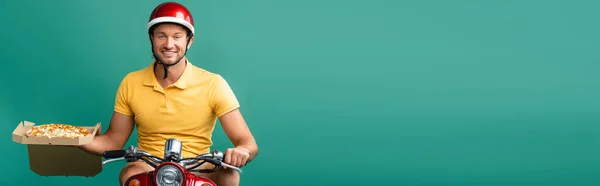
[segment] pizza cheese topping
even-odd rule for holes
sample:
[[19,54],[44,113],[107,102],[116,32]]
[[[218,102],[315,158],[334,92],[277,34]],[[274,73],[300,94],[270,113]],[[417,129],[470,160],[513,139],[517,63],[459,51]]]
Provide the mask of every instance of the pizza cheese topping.
[[43,124],[45,125],[34,126],[26,132],[27,136],[43,137],[54,138],[73,138],[84,137],[91,134],[87,129],[82,127],[65,124]]

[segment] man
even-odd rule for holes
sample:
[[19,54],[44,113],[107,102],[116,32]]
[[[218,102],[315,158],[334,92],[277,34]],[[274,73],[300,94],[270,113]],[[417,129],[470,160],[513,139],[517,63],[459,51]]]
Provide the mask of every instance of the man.
[[[119,86],[116,96],[113,115],[106,133],[102,135],[95,137],[92,143],[80,146],[80,148],[92,154],[101,155],[107,150],[122,149],[129,138],[136,123],[138,131],[138,148],[158,157],[164,157],[164,142],[170,138],[176,138],[182,141],[182,154],[184,158],[197,156],[202,153],[207,153],[212,143],[211,139],[217,117],[219,119],[225,132],[235,147],[225,150],[226,158],[224,162],[237,167],[242,167],[257,156],[258,147],[239,110],[239,104],[233,92],[226,81],[219,75],[195,66],[184,56],[194,40],[194,28],[193,19],[187,8],[180,4],[171,2],[158,5],[152,12],[148,26],[149,36],[155,61],[145,68],[126,75]],[[232,169],[222,168],[216,172],[202,175],[214,181],[219,185],[239,185],[240,178],[238,173]],[[121,185],[133,175],[154,169],[143,162],[133,162],[127,164],[122,170],[119,178]],[[211,164],[206,163],[204,168],[213,168]]]

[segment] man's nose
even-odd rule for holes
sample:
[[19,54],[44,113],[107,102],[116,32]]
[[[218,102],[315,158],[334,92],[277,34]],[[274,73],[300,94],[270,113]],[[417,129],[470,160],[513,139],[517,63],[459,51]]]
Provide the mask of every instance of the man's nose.
[[165,47],[168,48],[172,48],[174,47],[174,43],[175,43],[173,38],[167,38],[166,45]]

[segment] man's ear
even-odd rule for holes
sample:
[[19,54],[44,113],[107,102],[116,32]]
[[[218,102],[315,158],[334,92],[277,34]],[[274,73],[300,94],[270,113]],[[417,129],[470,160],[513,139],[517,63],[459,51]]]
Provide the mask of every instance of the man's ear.
[[192,43],[194,42],[194,38],[196,37],[192,36],[191,37],[188,43],[187,48],[188,50],[190,48]]

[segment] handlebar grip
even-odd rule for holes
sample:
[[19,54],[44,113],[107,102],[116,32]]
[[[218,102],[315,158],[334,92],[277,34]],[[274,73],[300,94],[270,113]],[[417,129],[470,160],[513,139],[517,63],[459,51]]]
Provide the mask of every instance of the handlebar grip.
[[108,150],[110,151],[105,151],[103,155],[103,157],[109,159],[116,158],[120,158],[124,156],[126,152],[125,150]]

